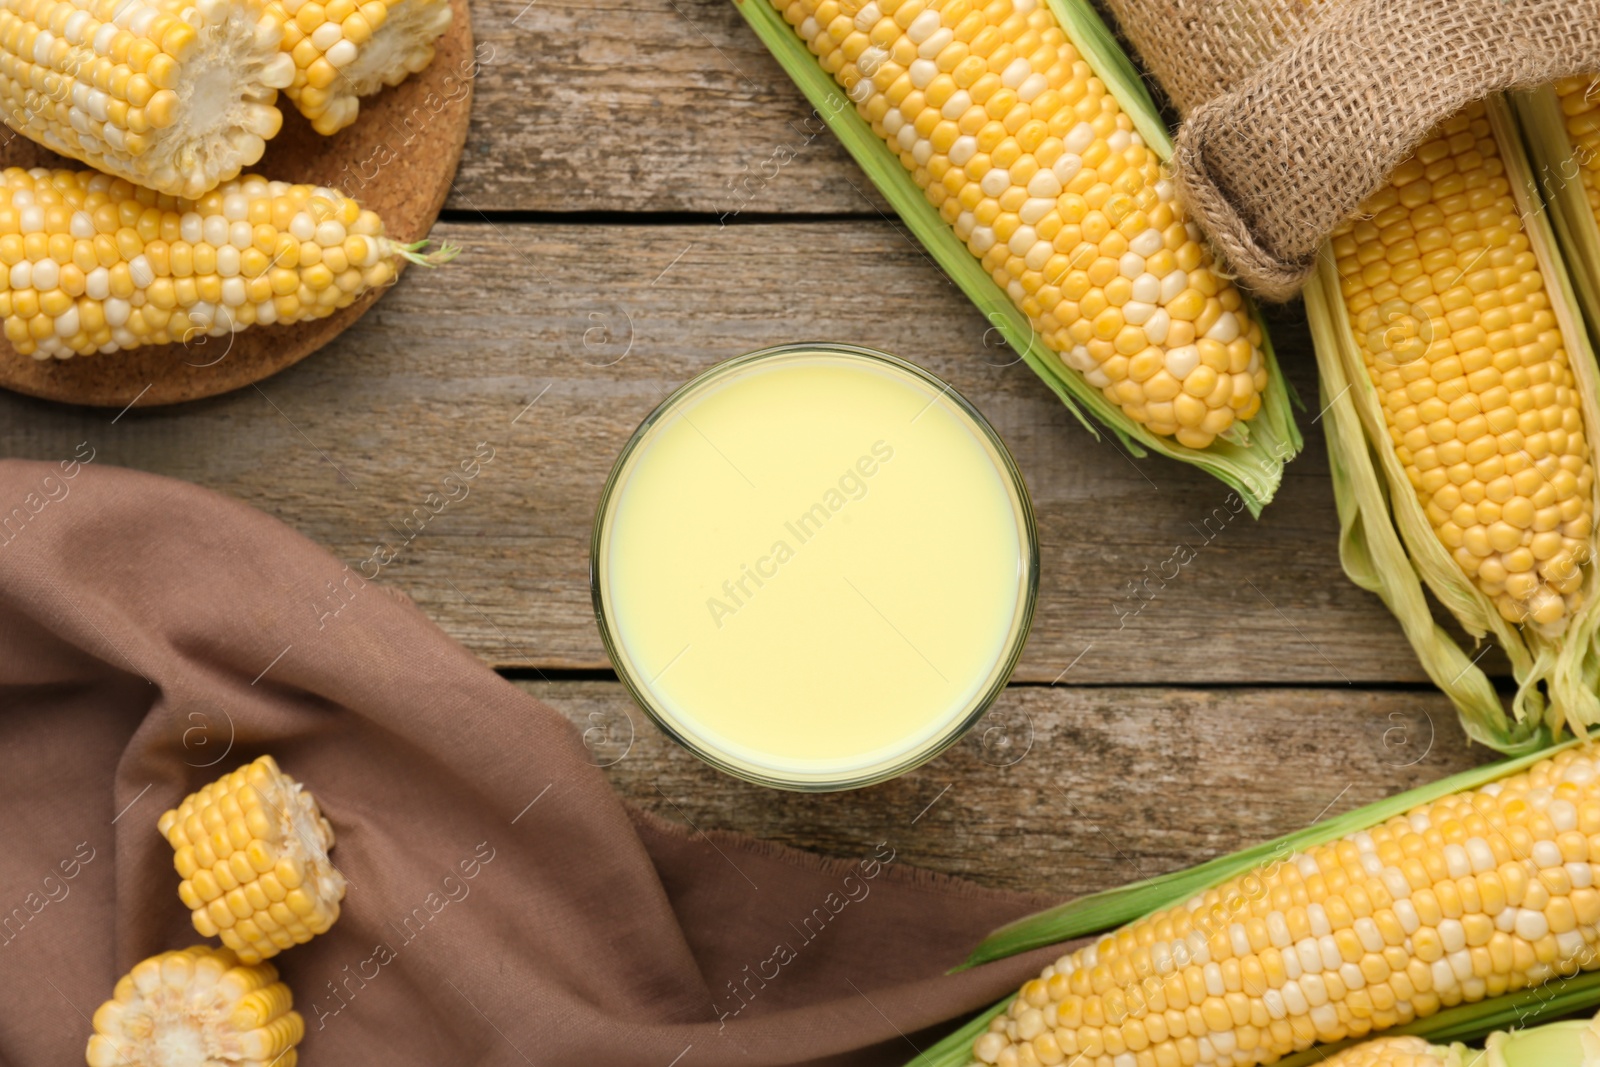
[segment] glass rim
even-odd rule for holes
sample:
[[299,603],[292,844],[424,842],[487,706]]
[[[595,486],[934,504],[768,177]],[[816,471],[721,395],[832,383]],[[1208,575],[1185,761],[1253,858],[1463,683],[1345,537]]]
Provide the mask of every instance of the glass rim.
[[[987,418],[955,387],[927,369],[889,353],[853,344],[827,341],[783,344],[755,350],[720,362],[686,380],[651,410],[624,443],[603,484],[590,537],[590,583],[592,604],[599,632],[615,673],[637,705],[666,736],[704,762],[733,777],[766,787],[799,792],[830,792],[859,788],[893,779],[937,757],[968,734],[1006,689],[1031,633],[1039,584],[1040,556],[1035,517],[1028,489],[1011,452]],[[767,772],[741,765],[675,726],[646,686],[638,681],[606,603],[602,558],[617,490],[631,459],[657,424],[703,387],[755,364],[805,354],[844,356],[883,365],[920,380],[936,390],[935,400],[948,397],[990,446],[1018,519],[1023,547],[1018,605],[1013,613],[1004,653],[996,659],[991,682],[971,700],[965,713],[932,742],[912,748],[903,759],[885,761],[859,773],[810,778]]]

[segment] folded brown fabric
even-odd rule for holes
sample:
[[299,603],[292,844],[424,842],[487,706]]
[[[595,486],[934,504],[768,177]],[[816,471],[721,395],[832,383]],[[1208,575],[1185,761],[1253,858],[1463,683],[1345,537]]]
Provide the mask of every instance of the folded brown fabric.
[[1044,903],[907,867],[888,840],[851,859],[830,860],[731,834],[698,835],[625,806],[610,789],[566,719],[489,671],[384,582],[370,581],[270,517],[220,496],[176,481],[103,466],[89,445],[58,463],[0,462],[0,948],[0,1062],[30,1066],[81,1063],[91,1015],[124,971],[149,954],[197,943],[156,818],[190,791],[264,752],[313,789],[339,838],[332,859],[350,882],[342,917],[329,933],[274,958],[306,1019],[305,1065],[739,1065],[904,1063],[938,1036],[931,1027],[997,1000],[1046,963],[1048,950],[950,977],[944,974],[986,931]]

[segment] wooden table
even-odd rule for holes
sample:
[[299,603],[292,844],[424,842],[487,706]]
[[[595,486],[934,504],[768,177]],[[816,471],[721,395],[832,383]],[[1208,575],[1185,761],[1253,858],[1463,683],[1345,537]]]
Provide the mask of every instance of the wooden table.
[[[805,123],[809,108],[726,0],[481,0],[473,9],[484,58],[466,154],[437,236],[466,250],[447,270],[414,271],[335,345],[260,387],[174,409],[82,410],[0,394],[0,455],[58,459],[87,439],[105,461],[205,484],[270,512],[353,563],[385,541],[402,547],[381,578],[404,590],[449,633],[584,729],[617,788],[638,804],[701,829],[726,828],[849,857],[889,839],[905,861],[1003,886],[1070,896],[1187,865],[1476,763],[1489,753],[1466,747],[1450,706],[1429,686],[1385,608],[1342,575],[1308,339],[1298,307],[1275,315],[1275,334],[1288,374],[1304,399],[1307,448],[1259,523],[1230,509],[1226,487],[1187,467],[1156,459],[1137,462],[1083,430],[1021,362],[986,344],[986,324],[904,234],[836,142]],[[953,382],[994,422],[1016,455],[1038,510],[1044,577],[1033,635],[1010,691],[970,739],[923,769],[880,787],[839,795],[781,795],[721,777],[663,739],[614,682],[592,618],[587,578],[589,528],[602,480],[624,439],[667,390],[724,358],[774,343],[820,339],[852,341],[905,355]],[[495,451],[467,497],[432,515],[423,500],[482,441]],[[1174,580],[1157,576],[1180,543],[1195,554]]]

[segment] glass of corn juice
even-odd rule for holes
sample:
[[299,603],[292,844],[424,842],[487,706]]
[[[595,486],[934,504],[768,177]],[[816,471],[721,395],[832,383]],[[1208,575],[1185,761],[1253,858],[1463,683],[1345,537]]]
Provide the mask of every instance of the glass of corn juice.
[[911,363],[880,352],[839,344],[797,344],[757,351],[719,364],[679,388],[645,419],[621,452],[602,493],[591,546],[591,585],[598,625],[618,675],[653,721],[677,742],[726,773],[772,787],[808,791],[848,789],[886,780],[927,761],[962,737],[1003,690],[1026,642],[1036,597],[1039,559],[1031,502],[1012,457],[988,422],[948,384]]

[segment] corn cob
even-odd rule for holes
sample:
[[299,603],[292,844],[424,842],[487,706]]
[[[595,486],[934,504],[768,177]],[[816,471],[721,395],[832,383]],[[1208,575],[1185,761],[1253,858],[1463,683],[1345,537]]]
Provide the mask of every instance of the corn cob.
[[1600,77],[1575,77],[1556,82],[1554,89],[1559,101],[1569,142],[1570,152],[1592,216],[1600,223]]
[[1434,1046],[1420,1038],[1403,1036],[1378,1039],[1355,1046],[1329,1056],[1324,1062],[1326,1067],[1458,1067],[1461,1058],[1458,1052],[1453,1055],[1451,1049]]
[[284,92],[319,133],[331,135],[351,124],[359,112],[359,100],[424,69],[434,58],[436,41],[453,22],[450,0],[327,0],[272,0],[271,9],[284,25],[283,49],[295,60],[295,78]]
[[185,1067],[202,1064],[226,1064],[230,1067],[294,1067],[297,1061],[296,1047],[306,1031],[302,1017],[292,1009],[292,993],[269,964],[241,965],[233,952],[202,945],[149,957],[117,982],[114,997],[96,1009],[86,1055],[88,1067]]
[[1135,422],[1191,448],[1204,448],[1259,411],[1268,380],[1260,330],[1182,211],[1160,161],[1046,8],[1031,0],[871,0],[772,0],[901,163],[942,217],[1030,322],[1047,346]]
[[0,178],[0,266],[0,310],[6,337],[21,354],[61,358],[229,334],[254,324],[291,323],[324,317],[393,279],[400,261],[439,263],[454,254],[447,248],[431,258],[384,235],[380,218],[333,190],[246,177],[217,188],[197,201],[180,200],[94,172],[6,169]]
[[1595,885],[1600,849],[1600,747],[1574,747],[1479,787],[1445,796],[1330,843],[1288,853],[1062,957],[1023,987],[1014,1001],[972,1045],[972,1060],[1007,1067],[1068,1063],[1083,1067],[1161,1067],[1269,1064],[1312,1045],[1357,1037],[1600,965],[1600,891]]
[[1547,635],[1558,635],[1580,604],[1593,527],[1593,469],[1570,359],[1542,272],[1528,240],[1481,103],[1442,124],[1366,206],[1364,216],[1335,230],[1332,243],[1350,322],[1387,419],[1389,435],[1432,527],[1457,563],[1510,622],[1531,622]]
[[1531,91],[1512,96],[1537,170],[1536,186],[1546,203],[1575,287],[1593,327],[1600,324],[1600,77],[1574,77]]
[[179,806],[163,814],[157,826],[175,851],[174,865],[183,880],[178,891],[199,934],[218,937],[247,965],[256,963],[328,930],[338,917],[346,880],[327,858],[335,837],[312,795],[295,780],[282,773],[270,756],[263,756],[185,798]]
[[1458,1043],[1445,1048],[1413,1036],[1380,1038],[1347,1048],[1318,1061],[1324,1067],[1600,1067],[1600,1019],[1559,1022],[1508,1031],[1495,1031],[1487,1036],[1484,1051],[1471,1050]]
[[293,60],[280,51],[281,26],[256,0],[25,0],[0,2],[0,89],[6,124],[46,147],[114,175],[175,195],[196,197],[260,159],[266,142],[279,131],[282,116],[274,105],[278,89],[290,85],[295,71]]

